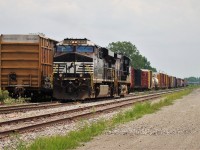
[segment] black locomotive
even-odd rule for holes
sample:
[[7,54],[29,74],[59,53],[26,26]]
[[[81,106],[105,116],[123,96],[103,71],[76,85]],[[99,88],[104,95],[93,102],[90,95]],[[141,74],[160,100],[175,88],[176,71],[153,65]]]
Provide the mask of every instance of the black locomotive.
[[122,96],[128,93],[130,88],[130,59],[127,57],[113,52],[105,48],[99,46],[87,39],[64,39],[63,41],[57,44],[56,49],[54,56],[54,65],[53,69],[54,73],[53,80],[53,97],[57,99],[65,99],[81,100],[89,98],[120,96]]

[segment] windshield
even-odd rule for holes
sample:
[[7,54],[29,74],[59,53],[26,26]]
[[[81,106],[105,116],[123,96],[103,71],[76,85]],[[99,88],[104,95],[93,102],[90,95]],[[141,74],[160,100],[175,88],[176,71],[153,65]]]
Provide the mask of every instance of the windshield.
[[72,46],[58,45],[57,48],[57,52],[72,52],[73,51],[73,47]]
[[[72,52],[73,51],[73,47],[75,46],[63,45],[58,45],[57,48],[57,52]],[[94,51],[94,47],[92,46],[77,46],[76,48],[76,52],[93,52]]]
[[91,46],[77,46],[77,47],[76,51],[79,52],[93,52],[93,47]]

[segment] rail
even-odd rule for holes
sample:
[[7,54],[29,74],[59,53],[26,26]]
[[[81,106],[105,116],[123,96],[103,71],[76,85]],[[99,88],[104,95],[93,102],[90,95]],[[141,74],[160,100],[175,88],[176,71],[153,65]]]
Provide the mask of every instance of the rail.
[[[18,133],[22,133],[35,130],[36,129],[41,128],[68,121],[70,121],[89,117],[94,116],[94,115],[123,107],[130,106],[136,103],[141,102],[142,102],[158,98],[165,94],[175,92],[173,91],[169,91],[167,92],[161,92],[161,93],[145,95],[132,97],[125,98],[118,100],[113,100],[112,102],[108,102],[101,104],[95,104],[95,105],[78,108],[65,111],[60,111],[60,112],[42,115],[13,120],[8,121],[0,123],[0,127],[5,126],[7,127],[12,124],[16,124],[24,122],[26,122],[26,126],[16,128],[14,125],[14,128],[9,128],[9,130],[4,131],[0,131],[0,138],[3,138],[10,135],[11,134],[16,132]],[[54,118],[46,121],[44,122],[45,117],[47,119],[50,117],[54,117],[54,116],[58,117],[59,116],[63,116],[58,119],[59,118]],[[34,120],[38,120],[34,122],[36,123],[35,124],[27,125],[27,121],[32,121]],[[40,118],[44,118],[42,122],[38,123]],[[94,112],[93,110],[95,110],[95,114]]]

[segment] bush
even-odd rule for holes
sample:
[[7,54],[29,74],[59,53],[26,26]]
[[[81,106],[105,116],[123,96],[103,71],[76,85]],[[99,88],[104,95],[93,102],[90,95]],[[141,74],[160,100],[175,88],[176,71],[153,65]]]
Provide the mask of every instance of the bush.
[[0,102],[2,102],[6,99],[9,98],[9,92],[6,90],[0,90]]

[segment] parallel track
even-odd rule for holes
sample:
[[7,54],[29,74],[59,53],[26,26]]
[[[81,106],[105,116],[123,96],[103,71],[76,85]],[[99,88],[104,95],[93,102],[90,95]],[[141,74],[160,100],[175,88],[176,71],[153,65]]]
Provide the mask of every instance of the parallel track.
[[[61,123],[63,122],[70,121],[86,117],[93,116],[96,114],[101,113],[112,110],[122,107],[129,106],[136,103],[141,102],[147,101],[149,100],[158,98],[165,94],[170,93],[174,92],[173,91],[170,91],[166,92],[161,92],[161,93],[145,95],[141,96],[124,98],[123,100],[118,100],[110,102],[107,102],[103,104],[96,104],[92,106],[88,106],[59,112],[43,115],[36,116],[32,117],[22,118],[23,119],[12,120],[4,122],[0,122],[0,126],[8,126],[14,124],[21,123],[29,121],[38,120],[44,118],[52,117],[56,116],[62,116],[61,118],[58,119],[48,120],[44,122],[31,125],[29,125],[19,128],[15,128],[4,131],[0,131],[0,138],[2,138],[8,136],[13,133],[17,132],[18,133],[22,133],[36,129],[41,128],[55,124]],[[91,111],[91,109],[94,110],[96,111]],[[64,117],[62,115],[66,116]]]
[[[1,106],[0,109],[0,114],[6,114],[10,113],[23,112],[35,110],[45,109],[61,107],[72,105],[74,105],[74,103],[72,102],[66,104],[60,103],[57,101],[55,102],[47,102],[39,103],[25,104],[21,105],[7,106]],[[100,98],[97,100],[98,99],[93,99],[82,101],[84,103],[89,103],[93,102],[100,101],[112,100],[112,98]],[[132,97],[134,95],[134,96],[141,95],[145,95],[145,93],[144,92],[140,92],[136,94],[131,94],[130,94],[125,97]],[[163,91],[154,91],[152,92],[148,93],[151,94],[162,92]],[[167,91],[172,91],[170,90],[164,90]]]
[[50,102],[48,103],[38,103],[30,104],[20,105],[12,106],[0,107],[0,114],[6,114],[16,112],[22,112],[34,110],[46,109],[60,107],[68,106],[71,104],[64,104],[57,102]]

